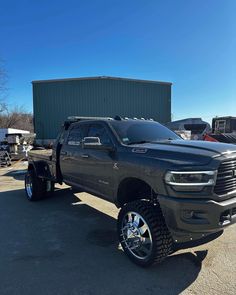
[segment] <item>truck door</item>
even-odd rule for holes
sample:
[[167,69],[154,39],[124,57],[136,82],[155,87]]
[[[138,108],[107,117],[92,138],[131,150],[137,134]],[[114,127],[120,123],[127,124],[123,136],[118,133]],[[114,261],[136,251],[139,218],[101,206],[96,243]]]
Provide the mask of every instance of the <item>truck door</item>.
[[[88,149],[84,148],[82,155],[82,167],[83,173],[84,185],[96,193],[101,194],[109,198],[113,197],[114,189],[114,171],[113,167],[115,162],[115,154],[116,153],[97,149]],[[113,145],[112,139],[109,133],[105,124],[99,123],[93,123],[89,125],[88,130],[87,137],[99,137],[102,144],[107,145]]]
[[81,146],[82,139],[86,136],[86,128],[81,124],[75,123],[70,127],[68,136],[63,145],[61,149],[60,156],[60,165],[63,178],[64,181],[69,184],[83,186],[83,177],[82,164],[83,160],[82,155],[84,151]]

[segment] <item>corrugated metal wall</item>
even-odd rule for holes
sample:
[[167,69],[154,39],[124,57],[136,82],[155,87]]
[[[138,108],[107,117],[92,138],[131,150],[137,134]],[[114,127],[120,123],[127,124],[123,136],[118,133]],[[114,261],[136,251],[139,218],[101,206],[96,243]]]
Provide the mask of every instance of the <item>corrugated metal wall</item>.
[[57,80],[45,81],[33,81],[33,103],[34,109],[35,131],[37,135],[37,139],[54,139],[62,123],[67,117],[72,115],[87,116],[106,116],[113,117],[116,115],[127,117],[137,117],[152,118],[160,122],[165,123],[171,121],[171,83],[166,83],[120,79],[105,78],[97,77],[99,78]]

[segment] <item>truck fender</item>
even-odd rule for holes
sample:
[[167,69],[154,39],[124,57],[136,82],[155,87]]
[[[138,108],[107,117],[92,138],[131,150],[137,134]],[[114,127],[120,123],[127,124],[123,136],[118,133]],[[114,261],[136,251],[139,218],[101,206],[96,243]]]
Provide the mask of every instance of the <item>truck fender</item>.
[[51,179],[52,177],[48,163],[47,163],[44,161],[36,161],[38,162],[33,162],[29,163],[28,170],[30,170],[34,169],[36,176],[40,178]]

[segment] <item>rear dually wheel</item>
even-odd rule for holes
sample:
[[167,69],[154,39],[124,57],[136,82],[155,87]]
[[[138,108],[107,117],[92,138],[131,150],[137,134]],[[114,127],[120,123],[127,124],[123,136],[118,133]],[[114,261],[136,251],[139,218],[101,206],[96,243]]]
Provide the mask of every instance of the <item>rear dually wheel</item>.
[[54,183],[41,178],[37,177],[34,170],[30,170],[26,173],[25,178],[25,190],[28,200],[32,201],[36,201],[47,197],[51,195],[54,190]]

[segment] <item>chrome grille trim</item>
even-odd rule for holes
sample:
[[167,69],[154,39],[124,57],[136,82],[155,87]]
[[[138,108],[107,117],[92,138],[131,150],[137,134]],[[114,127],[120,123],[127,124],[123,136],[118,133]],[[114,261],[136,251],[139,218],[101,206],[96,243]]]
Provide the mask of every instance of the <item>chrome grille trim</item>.
[[217,177],[216,184],[214,188],[214,192],[218,195],[223,195],[236,191],[236,159],[232,159],[234,160],[228,160],[221,163],[219,167]]

